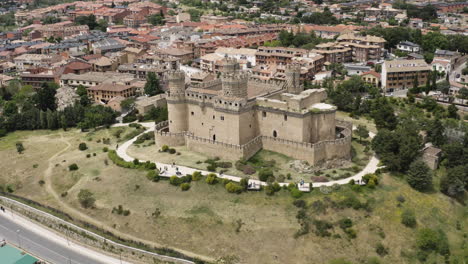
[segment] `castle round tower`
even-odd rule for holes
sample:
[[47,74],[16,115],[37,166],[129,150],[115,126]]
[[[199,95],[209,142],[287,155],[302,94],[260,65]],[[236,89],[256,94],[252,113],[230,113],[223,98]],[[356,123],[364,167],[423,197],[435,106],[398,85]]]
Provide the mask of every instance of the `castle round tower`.
[[286,88],[288,93],[297,94],[301,93],[303,90],[303,86],[301,85],[300,78],[300,65],[296,64],[291,64],[286,66],[285,74],[286,76]]
[[169,123],[169,131],[175,133],[180,132],[187,131],[188,127],[187,118],[187,108],[185,102],[185,72],[178,70],[167,72],[168,89],[167,96],[168,117]]

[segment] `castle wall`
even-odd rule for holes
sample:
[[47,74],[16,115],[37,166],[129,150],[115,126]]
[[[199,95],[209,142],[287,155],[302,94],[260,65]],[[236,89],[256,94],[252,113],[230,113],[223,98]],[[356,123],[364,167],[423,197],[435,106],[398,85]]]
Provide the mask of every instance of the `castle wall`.
[[[303,130],[304,123],[306,118],[297,117],[295,116],[289,115],[285,112],[281,111],[268,111],[268,109],[263,110],[261,108],[257,110],[257,117],[259,128],[259,133],[264,136],[274,137],[274,131],[276,131],[276,137],[288,140],[297,141],[303,141],[304,137]],[[265,111],[266,116],[263,115]]]
[[295,159],[304,160],[308,162],[312,165],[315,164],[315,151],[311,144],[308,144],[300,142],[291,142],[281,139],[269,137],[262,137],[263,149],[264,149],[280,153]]
[[184,133],[180,133],[160,132],[155,132],[155,140],[157,148],[159,149],[164,145],[166,145],[172,147],[178,146],[182,146],[186,144],[185,141]]
[[309,129],[303,133],[308,133],[307,138],[308,138],[307,142],[311,142],[314,143],[326,140],[333,140],[335,137],[335,110],[331,111],[326,111],[319,113],[312,113],[310,125],[310,129]]
[[186,136],[186,145],[189,150],[198,152],[202,153],[211,157],[219,157],[226,160],[230,160],[235,161],[243,157],[243,153],[242,148],[238,146],[220,142],[201,138],[193,136]]

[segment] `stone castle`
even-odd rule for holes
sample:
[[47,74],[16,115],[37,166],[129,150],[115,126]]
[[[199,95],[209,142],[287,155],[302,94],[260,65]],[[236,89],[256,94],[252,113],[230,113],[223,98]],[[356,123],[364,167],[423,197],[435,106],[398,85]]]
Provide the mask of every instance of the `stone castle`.
[[349,159],[351,150],[351,124],[335,120],[336,107],[322,102],[326,99],[325,89],[304,90],[299,78],[300,68],[295,65],[288,66],[285,71],[286,81],[263,81],[251,78],[248,73],[240,70],[237,61],[226,58],[223,65],[223,71],[217,80],[190,85],[186,88],[184,71],[170,71],[167,75],[168,86],[167,101],[169,117],[167,121],[157,124],[155,134],[156,143],[159,148],[164,145],[175,146],[185,146],[190,150],[230,160],[248,159],[262,148],[284,154],[293,158],[307,161],[313,165],[336,159]]

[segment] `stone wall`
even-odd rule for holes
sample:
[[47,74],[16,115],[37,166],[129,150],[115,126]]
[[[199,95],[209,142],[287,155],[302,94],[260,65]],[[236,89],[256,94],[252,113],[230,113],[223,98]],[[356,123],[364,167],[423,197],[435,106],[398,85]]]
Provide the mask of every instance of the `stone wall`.
[[176,133],[168,132],[169,130],[168,125],[168,121],[164,121],[159,123],[158,123],[155,128],[155,142],[157,147],[160,148],[164,145],[167,145],[172,147],[177,146],[181,146],[185,145],[185,132],[180,132]]

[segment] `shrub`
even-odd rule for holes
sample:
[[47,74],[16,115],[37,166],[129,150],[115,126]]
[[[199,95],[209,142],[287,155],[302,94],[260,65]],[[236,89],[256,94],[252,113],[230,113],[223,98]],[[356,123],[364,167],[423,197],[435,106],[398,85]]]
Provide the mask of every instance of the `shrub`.
[[382,257],[388,254],[388,251],[383,244],[379,242],[378,244],[377,242],[376,249],[376,253],[380,256]]
[[168,145],[164,145],[161,147],[161,151],[163,152],[167,152],[169,150],[169,146]]
[[291,192],[292,197],[297,199],[301,197],[302,197],[303,194],[304,193],[295,187],[290,189],[290,194]]
[[39,182],[39,185],[43,186],[45,183],[45,181],[43,180],[39,180],[38,184]]
[[216,184],[218,181],[216,174],[211,173],[209,174],[208,174],[205,181],[207,181],[205,182],[211,185]]
[[245,190],[247,190],[248,186],[248,183],[249,179],[247,178],[242,178],[239,183],[240,186]]
[[315,234],[321,237],[326,237],[331,235],[331,234],[328,230],[332,228],[333,226],[330,222],[323,220],[314,220],[313,223],[315,227]]
[[90,158],[91,156],[91,154],[86,154],[86,158]]
[[268,184],[264,189],[266,194],[270,196],[273,195],[274,195],[275,192],[272,185],[270,184]]
[[202,177],[202,173],[200,171],[196,171],[192,173],[191,178],[192,181],[197,181],[201,179]]
[[109,148],[108,150],[108,147],[104,147],[102,150],[104,151],[102,152],[108,152]]
[[82,207],[87,208],[94,206],[95,201],[94,194],[88,190],[86,189],[81,189],[79,193],[78,194],[78,199]]
[[241,193],[244,189],[241,185],[238,184],[233,182],[230,182],[225,185],[225,189],[230,193],[237,193],[237,194]]
[[345,230],[344,228],[344,232],[348,235],[348,237],[353,239],[357,237],[357,233],[356,230],[355,230],[351,228],[346,228]]
[[224,168],[232,168],[232,163],[230,162],[217,162],[215,163],[217,167]]
[[190,184],[188,183],[182,183],[180,186],[182,191],[186,191],[190,189]]
[[140,163],[138,159],[134,159],[133,162],[133,164],[138,166]]
[[300,199],[299,200],[295,200],[293,201],[293,205],[299,208],[305,208],[306,206],[306,202],[304,200]]
[[404,210],[401,216],[401,223],[408,227],[412,228],[415,227],[417,223],[415,215],[413,211],[411,210],[407,209],[405,210]]
[[273,177],[273,171],[269,168],[262,168],[262,170],[261,168],[259,172],[258,176],[259,174],[259,179],[262,181],[266,182],[269,179],[267,178]]
[[9,184],[6,186],[6,188],[7,192],[12,193],[16,190],[15,189],[13,185]]
[[175,176],[171,176],[169,180],[171,182],[169,183],[175,186],[179,186],[183,181],[182,179],[174,175]]
[[347,218],[344,218],[340,220],[339,223],[340,229],[341,227],[344,231],[344,229],[352,227],[353,224],[351,219]]
[[169,154],[175,154],[176,152],[177,151],[173,148],[170,148],[168,151]]
[[69,165],[69,171],[74,171],[79,169],[77,164],[76,163],[72,163],[74,164]]
[[88,148],[86,144],[87,143],[81,142],[83,143],[80,143],[78,148],[79,148],[80,151],[83,151],[87,149]]
[[156,182],[160,180],[160,177],[158,172],[154,170],[151,170],[150,172],[149,170],[146,176],[150,181]]
[[208,165],[207,166],[207,170],[211,172],[215,172],[217,167],[215,164],[210,164]]

